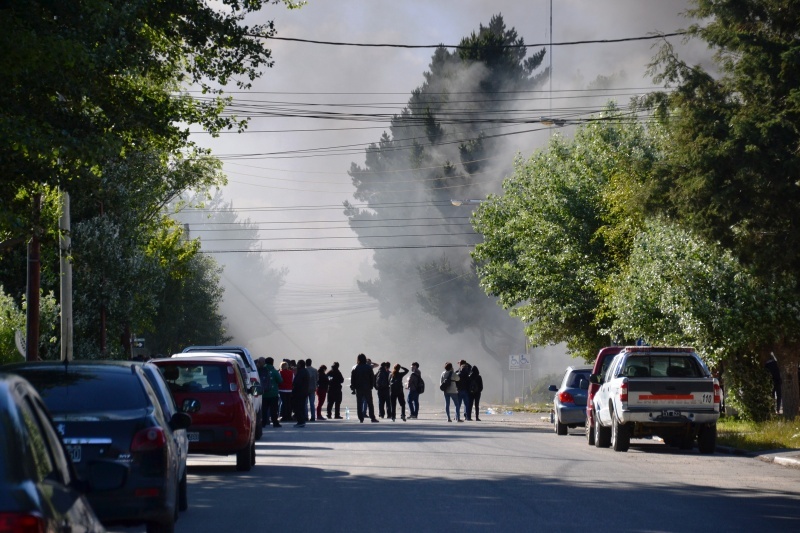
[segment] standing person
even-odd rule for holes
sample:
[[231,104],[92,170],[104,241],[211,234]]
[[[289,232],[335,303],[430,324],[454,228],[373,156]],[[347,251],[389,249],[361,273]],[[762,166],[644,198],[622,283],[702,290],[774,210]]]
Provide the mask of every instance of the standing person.
[[440,389],[443,393],[445,398],[446,406],[447,421],[452,422],[450,411],[450,402],[452,401],[455,406],[456,418],[459,423],[463,421],[460,417],[460,410],[461,404],[456,383],[460,380],[459,375],[454,372],[452,363],[447,362],[444,367],[444,371],[440,378]]
[[477,366],[473,366],[470,376],[470,391],[469,391],[471,402],[474,407],[475,413],[475,420],[480,421],[479,415],[480,411],[479,404],[483,388],[482,375],[481,377]]
[[393,422],[396,418],[396,407],[398,400],[401,406],[401,419],[406,422],[405,408],[406,404],[403,391],[403,377],[409,373],[408,368],[402,367],[399,363],[394,366],[389,378],[390,390],[390,415]]
[[409,414],[411,419],[417,419],[419,408],[419,396],[422,386],[421,387],[422,378],[418,362],[413,362],[411,365],[411,371],[406,384],[406,388],[408,389],[408,396]]
[[351,388],[356,394],[357,411],[359,420],[363,423],[365,419],[368,415],[372,422],[380,422],[375,416],[372,392],[374,384],[374,378],[371,365],[367,363],[367,357],[362,353],[357,356],[357,364],[351,369]]
[[302,359],[297,362],[297,371],[295,375],[291,395],[297,423],[293,426],[300,428],[304,427],[307,419],[306,406],[308,396],[309,380],[309,374],[306,370],[306,362]]
[[390,363],[386,362],[383,362],[375,375],[375,388],[378,392],[378,399],[379,415],[381,419],[390,414],[390,398],[389,371]]
[[274,366],[274,359],[268,356],[265,360],[263,375],[260,371],[263,394],[262,399],[263,405],[262,409],[263,413],[263,426],[268,426],[271,418],[273,427],[277,428],[282,426],[279,422],[279,387],[282,381],[282,377],[278,371]]
[[472,369],[471,365],[464,360],[459,360],[459,368],[456,372],[459,377],[459,381],[456,383],[459,396],[459,401],[464,407],[464,418],[467,420],[471,420],[471,409],[472,407],[471,398],[469,394],[470,386],[469,377]]
[[325,420],[321,411],[324,404],[329,386],[327,372],[327,365],[321,365],[318,370],[318,379],[316,392],[317,396],[316,417],[319,420]]
[[343,419],[340,415],[340,408],[342,400],[342,386],[344,382],[344,378],[339,368],[339,362],[334,362],[331,369],[327,374],[328,382],[328,393],[327,414],[329,419],[332,418],[332,412],[335,413],[334,419]]
[[281,422],[286,422],[291,421],[292,417],[292,403],[291,405],[292,388],[294,377],[294,373],[290,370],[288,361],[284,360],[281,364],[279,373],[281,377],[281,381],[279,387]]
[[[316,392],[318,381],[318,371],[312,365],[312,360],[309,358],[305,360],[306,371],[309,377],[309,389],[307,393],[308,405],[309,409],[308,414],[308,420],[312,422],[316,421],[316,408],[315,404],[316,400]],[[304,409],[305,411],[305,404]]]

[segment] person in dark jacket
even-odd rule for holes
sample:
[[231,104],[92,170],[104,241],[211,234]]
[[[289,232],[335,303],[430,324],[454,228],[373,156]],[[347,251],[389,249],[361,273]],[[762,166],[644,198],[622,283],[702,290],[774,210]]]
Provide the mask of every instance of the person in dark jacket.
[[321,412],[327,393],[329,386],[327,374],[327,365],[321,365],[318,370],[318,379],[316,387],[317,400],[316,411],[316,418],[319,420],[325,420]]
[[456,382],[460,404],[464,406],[464,420],[471,420],[471,413],[472,405],[469,393],[470,387],[469,377],[471,373],[472,366],[464,360],[459,360],[459,369],[455,371],[459,377],[459,381]]
[[390,404],[390,389],[389,382],[390,374],[389,369],[391,364],[387,362],[383,362],[375,375],[375,389],[377,390],[379,415],[381,419],[386,416],[390,416],[391,411]]
[[481,377],[477,366],[473,366],[470,376],[470,388],[469,393],[475,412],[475,420],[480,421],[479,415],[480,411],[479,403],[483,387],[482,377]]
[[294,409],[297,423],[293,427],[304,428],[307,418],[306,405],[308,397],[309,383],[309,375],[306,369],[306,362],[300,359],[297,363],[297,369],[292,386],[292,404]]
[[408,373],[408,369],[399,364],[395,364],[389,378],[390,390],[390,416],[393,422],[396,418],[396,408],[398,400],[399,400],[401,407],[401,419],[406,422],[405,409],[406,403],[404,398],[403,381],[404,376]]
[[411,420],[418,418],[420,387],[420,381],[422,380],[421,373],[419,369],[419,363],[413,362],[411,366],[411,372],[408,378],[406,386],[408,390],[408,402]]
[[[343,419],[340,415],[340,408],[342,400],[342,386],[344,382],[344,378],[339,368],[339,362],[334,362],[331,369],[327,374],[328,382],[328,387],[327,414],[328,418]],[[332,412],[336,414],[332,418]]]
[[368,415],[372,422],[380,422],[375,416],[372,392],[374,385],[374,377],[372,367],[367,361],[366,356],[362,353],[357,356],[357,364],[351,369],[351,388],[354,392],[356,396],[357,411],[359,420],[363,423],[365,419]]

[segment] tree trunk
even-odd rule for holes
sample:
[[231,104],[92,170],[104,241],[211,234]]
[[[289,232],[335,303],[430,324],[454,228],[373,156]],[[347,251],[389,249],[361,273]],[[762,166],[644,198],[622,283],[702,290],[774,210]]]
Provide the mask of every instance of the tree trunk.
[[786,420],[793,420],[797,417],[800,404],[800,389],[798,386],[798,357],[787,353],[780,358],[780,369],[782,384],[782,397],[783,415]]

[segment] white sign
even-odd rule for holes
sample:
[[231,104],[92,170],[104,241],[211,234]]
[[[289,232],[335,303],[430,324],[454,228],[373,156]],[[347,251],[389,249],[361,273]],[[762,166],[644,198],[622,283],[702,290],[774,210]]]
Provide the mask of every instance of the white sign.
[[528,358],[527,354],[515,354],[509,356],[509,368],[511,371],[522,370],[528,370],[531,368],[531,364]]

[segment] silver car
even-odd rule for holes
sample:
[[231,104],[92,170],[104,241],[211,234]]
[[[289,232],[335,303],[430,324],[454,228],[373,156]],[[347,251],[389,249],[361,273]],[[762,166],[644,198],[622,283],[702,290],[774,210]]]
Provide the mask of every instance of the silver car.
[[568,434],[568,428],[583,427],[586,422],[586,405],[588,393],[589,377],[592,371],[592,367],[574,367],[570,366],[566,370],[560,386],[550,385],[549,390],[556,393],[554,397],[554,405],[551,415],[551,422],[557,435],[564,435]]

